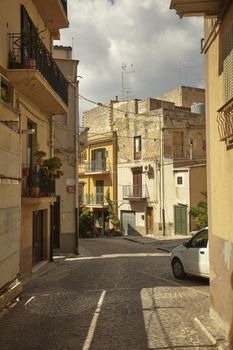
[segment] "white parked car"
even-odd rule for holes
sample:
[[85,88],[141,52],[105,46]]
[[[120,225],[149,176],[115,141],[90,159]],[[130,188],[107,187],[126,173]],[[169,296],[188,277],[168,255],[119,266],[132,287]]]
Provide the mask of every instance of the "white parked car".
[[208,231],[208,226],[198,231],[191,239],[179,246],[173,249],[171,253],[171,264],[174,276],[178,279],[182,279],[185,278],[186,274],[194,275],[209,278],[209,254]]

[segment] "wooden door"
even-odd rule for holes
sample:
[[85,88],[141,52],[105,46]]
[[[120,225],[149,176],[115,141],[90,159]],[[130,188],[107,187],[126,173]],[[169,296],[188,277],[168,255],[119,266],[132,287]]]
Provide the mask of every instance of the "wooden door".
[[188,234],[187,233],[187,207],[183,206],[175,206],[174,210],[175,228],[175,234],[184,235]]
[[101,171],[106,170],[106,166],[105,149],[100,148],[102,149],[96,149],[92,151],[91,156],[92,171]]
[[54,210],[53,214],[52,223],[51,221],[53,236],[53,247],[58,249],[59,247],[60,249],[60,197],[57,197],[57,199],[55,203],[54,201],[53,210]]
[[96,204],[103,204],[104,202],[104,180],[97,180],[96,183]]
[[147,227],[147,234],[149,234],[153,233],[153,207],[147,207],[146,223]]
[[133,170],[133,196],[136,197],[142,197],[142,168]]

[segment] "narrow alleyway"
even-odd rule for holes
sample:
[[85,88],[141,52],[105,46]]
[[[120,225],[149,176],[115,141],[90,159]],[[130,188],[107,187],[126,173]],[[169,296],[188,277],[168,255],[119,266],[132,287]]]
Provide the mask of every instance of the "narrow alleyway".
[[213,345],[210,341],[193,322],[194,318],[208,313],[209,301],[208,290],[209,292],[208,280],[189,278],[180,284],[173,277],[170,267],[169,254],[158,250],[153,245],[143,245],[117,238],[115,239],[100,239],[80,240],[80,248],[81,256],[58,260],[44,273],[31,279],[25,286],[23,294],[19,302],[0,318],[0,350],[7,350],[55,350],[80,349],[105,350],[118,349],[122,350],[171,349],[210,349]]

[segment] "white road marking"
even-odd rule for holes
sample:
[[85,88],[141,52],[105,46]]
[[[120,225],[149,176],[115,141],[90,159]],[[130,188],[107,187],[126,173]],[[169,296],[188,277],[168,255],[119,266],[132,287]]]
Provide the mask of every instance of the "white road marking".
[[166,252],[162,252],[164,253],[135,253],[117,254],[107,254],[99,256],[95,256],[85,257],[83,256],[71,258],[66,258],[65,261],[85,260],[104,259],[112,258],[127,257],[152,257],[157,256],[155,257],[164,256],[170,256],[170,253]]
[[25,306],[32,301],[35,297],[36,296],[31,296],[33,297],[29,298],[29,300],[24,304]]
[[87,336],[85,342],[83,346],[83,350],[89,350],[90,348],[91,343],[93,339],[94,334],[98,319],[101,309],[104,299],[106,293],[105,289],[101,294],[100,298],[98,302],[97,307],[95,311],[89,328]]

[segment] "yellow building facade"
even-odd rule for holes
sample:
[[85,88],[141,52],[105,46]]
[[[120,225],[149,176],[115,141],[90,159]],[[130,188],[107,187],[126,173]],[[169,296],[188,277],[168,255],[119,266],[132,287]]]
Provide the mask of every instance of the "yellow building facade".
[[114,212],[117,213],[117,187],[116,158],[116,135],[113,131],[100,134],[87,134],[86,144],[82,148],[79,166],[79,168],[80,209],[87,208],[93,213],[94,225],[103,235],[105,230],[109,227],[108,212],[109,204],[107,198],[108,196],[113,204]]
[[207,132],[207,177],[208,199],[209,235],[210,245],[210,282],[211,304],[211,313],[219,322],[222,327],[227,330],[231,320],[232,314],[233,296],[231,288],[231,277],[233,273],[233,245],[232,222],[232,207],[233,187],[232,183],[233,161],[233,152],[232,148],[233,134],[233,79],[232,75],[233,67],[233,4],[231,0],[202,1],[194,0],[187,2],[180,0],[172,0],[171,4],[171,8],[176,10],[179,16],[204,16],[204,38],[202,42],[202,51],[205,55],[205,65]]

